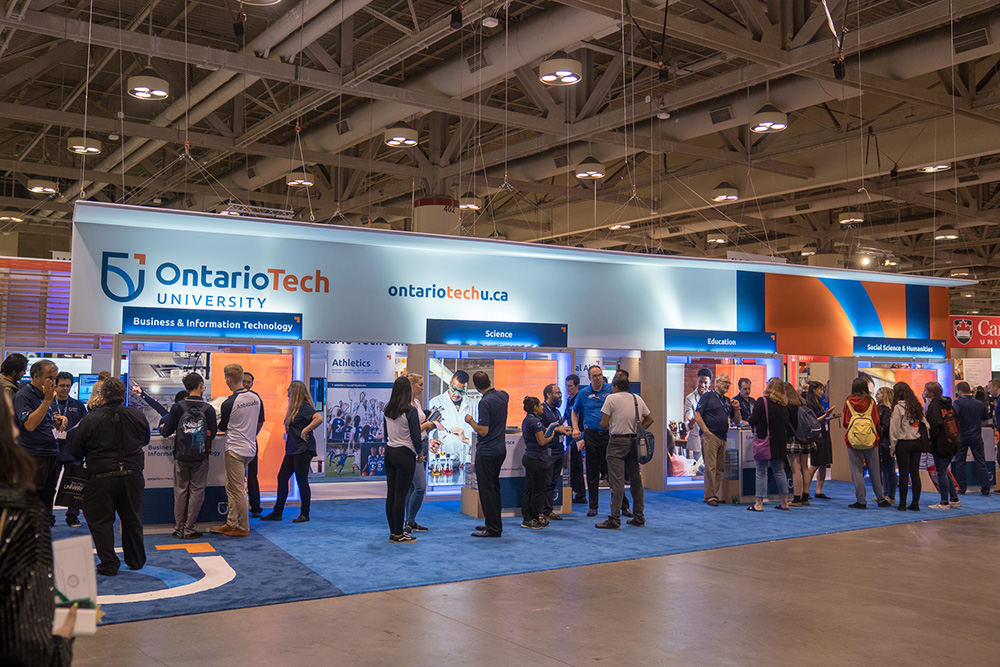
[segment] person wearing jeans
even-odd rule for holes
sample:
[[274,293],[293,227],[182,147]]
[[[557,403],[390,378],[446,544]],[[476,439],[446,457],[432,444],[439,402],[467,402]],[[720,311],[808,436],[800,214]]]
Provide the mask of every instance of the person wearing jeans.
[[[927,402],[927,421],[929,425],[931,452],[934,458],[939,490],[941,499],[939,503],[929,505],[931,509],[950,509],[953,503],[956,508],[961,506],[956,486],[952,479],[950,468],[950,463],[959,447],[960,437],[957,420],[953,413],[951,398],[943,396],[943,389],[938,382],[927,382],[924,386],[923,396]],[[949,437],[947,420],[950,416],[953,436]]]
[[879,507],[888,507],[892,504],[883,496],[879,463],[879,433],[880,421],[878,407],[870,392],[868,379],[858,376],[852,382],[851,394],[845,402],[843,409],[843,423],[852,481],[855,487],[856,501],[848,507],[856,509],[867,509],[867,503],[864,481],[864,468],[867,466],[871,483]]
[[412,396],[411,382],[405,375],[395,379],[389,400],[384,409],[384,430],[387,448],[385,458],[385,465],[387,484],[387,493],[385,506],[387,521],[390,528],[390,542],[398,544],[414,542],[418,539],[404,531],[406,496],[411,486],[416,465],[416,452],[421,448],[420,425],[416,408],[411,404]]
[[990,477],[986,465],[982,428],[989,419],[989,410],[986,404],[974,397],[969,383],[962,381],[955,386],[959,397],[953,402],[953,406],[961,435],[961,444],[953,460],[953,467],[959,493],[963,494],[967,491],[966,470],[967,452],[971,450],[978,479],[980,483],[980,493],[989,497],[991,489]]
[[[921,490],[921,482],[919,473],[920,457],[923,452],[919,428],[922,422],[926,428],[927,423],[923,413],[923,406],[906,382],[897,382],[893,388],[894,405],[890,418],[890,438],[899,469],[899,510],[919,511],[919,501]],[[906,502],[911,479],[913,492],[911,505],[907,506]]]
[[607,520],[595,526],[602,529],[618,529],[624,496],[625,477],[627,473],[633,500],[632,510],[633,516],[627,523],[640,528],[645,525],[644,506],[644,494],[637,452],[637,428],[647,429],[654,421],[642,398],[629,392],[630,382],[624,374],[617,374],[613,381],[613,394],[605,400],[603,405],[601,427],[610,431],[607,455],[611,496],[610,514]]
[[889,433],[890,419],[893,404],[891,388],[883,387],[876,392],[876,400],[878,404],[879,428],[879,464],[884,496],[892,505],[896,500],[897,478],[895,462],[891,452],[891,441]]
[[748,422],[755,432],[757,439],[768,439],[769,445],[767,453],[769,459],[755,460],[756,480],[756,503],[747,507],[748,511],[762,512],[764,500],[767,496],[767,469],[771,470],[778,488],[781,499],[777,509],[789,510],[789,490],[784,465],[787,454],[787,434],[790,417],[784,383],[780,378],[771,378],[767,384],[763,396],[756,400]]
[[[404,532],[427,532],[428,528],[417,523],[416,516],[426,495],[427,481],[426,463],[429,449],[423,445],[426,441],[426,433],[437,428],[436,424],[426,420],[426,415],[422,409],[419,397],[424,393],[424,379],[420,374],[408,373],[407,377],[411,383],[412,405],[417,411],[421,434],[421,445],[416,458],[413,479],[405,501],[405,515]],[[439,445],[440,441],[433,441]]]

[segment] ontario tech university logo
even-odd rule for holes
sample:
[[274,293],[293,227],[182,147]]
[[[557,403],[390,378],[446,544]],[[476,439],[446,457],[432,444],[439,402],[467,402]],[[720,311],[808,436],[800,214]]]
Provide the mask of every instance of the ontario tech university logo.
[[973,321],[970,319],[956,319],[953,323],[953,331],[955,339],[961,344],[964,345],[971,341],[973,333]]
[[[105,295],[114,301],[122,303],[133,301],[142,293],[145,283],[145,269],[139,267],[135,281],[129,271],[122,267],[109,263],[113,260],[127,261],[130,257],[129,253],[112,252],[104,251],[102,257],[101,280],[101,286]],[[109,274],[114,274],[118,279],[113,281],[116,288],[124,288],[124,294],[119,294],[112,290],[109,280]],[[138,262],[138,267],[145,266],[146,254],[131,254],[133,260]]]

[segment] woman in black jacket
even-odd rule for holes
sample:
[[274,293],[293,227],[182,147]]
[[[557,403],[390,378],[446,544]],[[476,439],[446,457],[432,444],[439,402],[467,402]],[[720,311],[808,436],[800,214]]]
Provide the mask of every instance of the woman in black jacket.
[[879,430],[879,460],[884,496],[890,503],[895,504],[897,481],[896,465],[891,449],[891,441],[889,433],[890,419],[893,403],[893,393],[890,387],[881,387],[876,393],[876,400],[878,404]]
[[[924,385],[923,398],[928,401],[926,415],[929,426],[930,449],[934,459],[941,501],[928,507],[939,510],[961,507],[956,485],[950,473],[950,464],[958,449],[958,443],[947,437],[944,413],[950,413],[950,419],[955,420],[951,398],[943,396],[942,386],[936,382],[929,382]],[[953,425],[957,432],[957,424]]]
[[754,505],[749,505],[747,509],[751,511],[763,512],[763,503],[767,495],[767,471],[770,467],[781,497],[780,505],[776,509],[789,511],[788,482],[784,467],[787,451],[787,430],[790,419],[783,379],[779,378],[771,378],[765,388],[764,395],[756,400],[748,422],[755,432],[758,439],[769,438],[769,458],[764,460],[755,460],[756,476],[756,501]]

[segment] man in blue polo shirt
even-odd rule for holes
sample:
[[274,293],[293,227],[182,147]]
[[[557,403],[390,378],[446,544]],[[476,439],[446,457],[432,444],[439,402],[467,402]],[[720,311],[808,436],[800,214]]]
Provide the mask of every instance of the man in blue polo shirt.
[[473,429],[478,437],[475,448],[475,468],[479,496],[485,519],[485,525],[478,531],[471,534],[475,537],[493,538],[502,536],[501,507],[501,498],[499,482],[501,468],[506,456],[506,446],[505,437],[509,397],[506,392],[492,388],[488,374],[478,370],[473,376],[473,384],[482,395],[478,408],[478,421],[470,415],[466,415],[465,420]]
[[44,359],[36,362],[30,368],[31,383],[18,390],[13,403],[15,415],[20,433],[19,440],[21,445],[34,460],[36,468],[34,483],[53,526],[56,520],[52,512],[58,474],[57,460],[60,450],[54,431],[66,431],[67,418],[56,413],[53,404],[58,369],[52,361]]
[[[578,442],[578,438],[574,438],[571,432],[566,438],[566,444],[570,451],[570,485],[573,491],[572,503],[587,503],[586,490],[583,469],[583,457],[581,453],[582,444]],[[567,403],[563,416],[565,425],[571,428],[573,411],[580,386],[580,379],[576,374],[571,374],[566,377]]]
[[981,494],[989,497],[991,485],[985,459],[984,444],[982,437],[982,428],[989,418],[989,410],[984,403],[973,396],[971,386],[963,381],[955,385],[958,396],[954,402],[953,407],[960,431],[961,445],[953,459],[952,468],[957,484],[959,493],[964,495],[967,489],[966,468],[967,451],[971,449],[980,484]]
[[704,484],[704,502],[713,507],[718,506],[725,466],[725,450],[728,432],[731,422],[739,420],[741,408],[737,400],[730,400],[726,396],[731,384],[730,377],[726,374],[719,374],[715,380],[714,391],[707,391],[702,395],[695,413],[695,418],[701,430],[702,451],[705,465]]
[[[589,499],[588,517],[596,516],[598,511],[600,471],[606,466],[606,455],[609,438],[609,431],[601,427],[603,405],[606,398],[612,394],[611,387],[605,383],[603,372],[599,366],[593,365],[587,369],[591,384],[580,389],[577,395],[572,414],[573,437],[578,440],[582,434],[585,445],[586,476]],[[631,517],[627,498],[623,498],[622,514]]]

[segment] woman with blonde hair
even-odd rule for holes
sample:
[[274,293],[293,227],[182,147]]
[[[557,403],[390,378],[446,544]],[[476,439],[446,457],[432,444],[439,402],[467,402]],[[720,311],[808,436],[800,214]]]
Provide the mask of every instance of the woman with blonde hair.
[[810,482],[809,471],[809,457],[816,449],[816,444],[814,440],[801,440],[794,435],[798,427],[798,422],[800,411],[809,409],[791,383],[785,382],[784,387],[789,413],[789,426],[791,430],[787,442],[788,460],[791,468],[794,494],[791,506],[797,507],[810,505],[807,496]]
[[768,437],[769,443],[768,451],[761,454],[769,458],[757,460],[759,454],[755,451],[756,485],[756,503],[748,506],[747,510],[759,512],[763,511],[763,503],[767,495],[767,470],[771,470],[780,494],[780,504],[775,509],[789,511],[788,483],[784,468],[784,464],[787,454],[787,431],[789,420],[788,402],[783,379],[775,377],[768,381],[763,396],[755,401],[748,423],[753,427],[758,441]]
[[308,481],[311,460],[316,456],[316,440],[313,432],[323,421],[323,416],[315,408],[307,386],[302,381],[291,381],[288,390],[288,406],[284,422],[285,428],[285,447],[286,451],[277,476],[277,498],[274,506],[268,515],[261,517],[262,521],[280,521],[288,495],[291,476],[294,472],[301,499],[300,514],[292,523],[309,522],[311,493]]
[[889,431],[890,425],[890,417],[893,406],[893,390],[885,385],[876,391],[876,401],[878,405],[879,429],[879,455],[880,471],[883,488],[883,495],[891,504],[895,504],[897,481],[895,461],[892,456],[890,435]]

